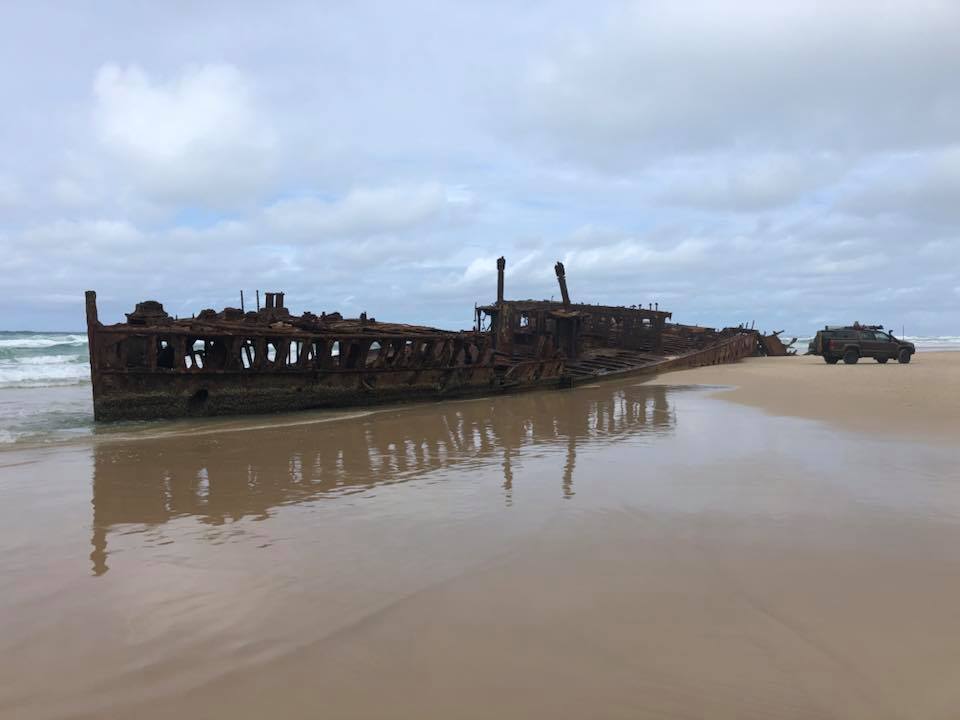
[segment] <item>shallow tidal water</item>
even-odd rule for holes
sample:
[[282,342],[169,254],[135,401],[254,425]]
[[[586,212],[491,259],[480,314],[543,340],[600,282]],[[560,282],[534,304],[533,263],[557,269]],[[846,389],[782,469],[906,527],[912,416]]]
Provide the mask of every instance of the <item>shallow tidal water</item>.
[[843,432],[815,422],[769,416],[710,397],[705,389],[609,382],[570,390],[380,410],[117,426],[85,436],[0,450],[0,718],[26,719],[131,717],[242,718],[602,717],[607,718],[953,718],[960,700],[960,449]]

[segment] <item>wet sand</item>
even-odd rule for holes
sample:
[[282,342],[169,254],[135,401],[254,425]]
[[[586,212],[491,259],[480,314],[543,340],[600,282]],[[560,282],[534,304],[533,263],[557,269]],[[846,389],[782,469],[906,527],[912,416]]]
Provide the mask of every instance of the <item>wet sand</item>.
[[901,435],[919,439],[955,442],[960,438],[960,352],[919,352],[907,366],[892,362],[883,365],[867,358],[854,365],[828,365],[818,356],[800,356],[785,358],[752,358],[737,364],[701,368],[671,373],[651,382],[729,385],[719,396],[724,399],[763,409],[774,414],[795,416],[830,422],[856,431]]
[[[0,714],[10,718],[471,718],[954,718],[960,701],[960,498],[955,445],[843,430],[839,425],[780,416],[710,397],[711,390],[664,383],[697,372],[668,375],[653,384],[612,382],[565,391],[356,413],[128,426],[51,447],[14,448],[0,455]],[[767,361],[751,361],[730,371],[765,374]]]

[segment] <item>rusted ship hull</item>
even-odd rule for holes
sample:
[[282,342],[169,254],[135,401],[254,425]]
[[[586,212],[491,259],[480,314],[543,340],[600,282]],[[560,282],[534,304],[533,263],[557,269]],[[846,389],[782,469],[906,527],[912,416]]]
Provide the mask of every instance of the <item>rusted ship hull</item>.
[[87,292],[87,318],[95,418],[102,421],[261,413],[445,399],[551,387],[569,387],[579,382],[738,361],[757,352],[758,334],[737,327],[721,331],[666,323],[671,313],[652,309],[570,304],[561,264],[556,270],[565,302],[503,300],[503,260],[499,264],[497,303],[477,309],[477,324],[471,331],[451,332],[424,327],[383,323],[364,317],[347,321],[337,314],[292,316],[284,306],[282,293],[268,293],[266,306],[248,313],[234,309],[202,311],[195,319],[171,319],[157,302],[140,303],[124,324],[104,325],[99,322],[95,293]]
[[268,413],[317,408],[346,407],[398,402],[421,401],[483,393],[492,385],[476,381],[480,373],[472,372],[459,383],[429,382],[422,372],[379,373],[377,380],[385,386],[376,390],[368,388],[369,374],[362,377],[355,374],[327,375],[278,374],[255,379],[232,373],[166,378],[147,375],[121,374],[106,375],[100,388],[100,398],[96,404],[96,418],[100,420],[168,418],[188,416]]
[[[343,371],[301,370],[270,372],[255,375],[242,371],[225,371],[167,374],[136,372],[103,372],[95,392],[95,414],[97,420],[168,418],[190,416],[267,413],[318,408],[329,408],[437,400],[480,395],[513,389],[519,384],[500,381],[491,365],[486,366],[409,369],[366,369],[362,371]],[[559,383],[554,362],[541,373]]]
[[569,387],[582,382],[657,373],[737,361],[753,354],[756,340],[751,334],[741,334],[712,347],[678,356],[627,364],[586,374],[558,372],[556,367],[546,367],[536,371],[542,378],[501,379],[492,367],[465,368],[446,370],[406,370],[361,373],[346,371],[341,373],[297,372],[252,376],[239,372],[219,372],[163,375],[133,372],[103,372],[98,383],[95,411],[97,421],[140,420],[197,416],[256,414],[323,408],[367,406],[389,403],[434,401],[540,388]]

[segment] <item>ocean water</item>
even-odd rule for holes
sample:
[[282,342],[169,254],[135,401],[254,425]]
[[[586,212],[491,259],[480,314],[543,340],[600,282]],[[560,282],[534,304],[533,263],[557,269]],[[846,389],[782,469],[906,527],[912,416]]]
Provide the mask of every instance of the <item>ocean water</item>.
[[73,385],[89,381],[88,352],[86,334],[80,333],[0,332],[0,389],[15,387],[23,388]]
[[[93,433],[87,341],[84,332],[62,332],[0,331],[0,446],[21,442],[49,443]],[[920,351],[960,350],[960,336],[904,336],[914,342]],[[793,347],[803,355],[811,338],[800,336]]]
[[51,442],[78,435],[90,434],[92,426],[92,407],[86,333],[13,332],[1,331],[0,336],[0,446],[22,441]]

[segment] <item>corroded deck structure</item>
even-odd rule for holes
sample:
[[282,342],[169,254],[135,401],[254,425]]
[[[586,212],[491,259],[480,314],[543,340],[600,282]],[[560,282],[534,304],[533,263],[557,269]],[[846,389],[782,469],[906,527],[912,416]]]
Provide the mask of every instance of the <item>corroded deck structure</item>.
[[85,293],[95,418],[109,420],[252,413],[461,397],[540,387],[567,387],[585,379],[732,362],[758,352],[759,333],[741,328],[719,330],[668,323],[672,314],[656,308],[603,306],[570,303],[563,264],[555,266],[563,301],[512,301],[503,299],[505,260],[499,259],[497,302],[478,308],[473,330],[454,332],[427,327],[379,322],[372,318],[343,319],[338,313],[292,315],[284,305],[284,293],[266,293],[265,306],[246,313],[242,309],[204,310],[191,319],[172,319],[157,301],[140,302],[124,323],[106,326],[99,321],[95,292]]

